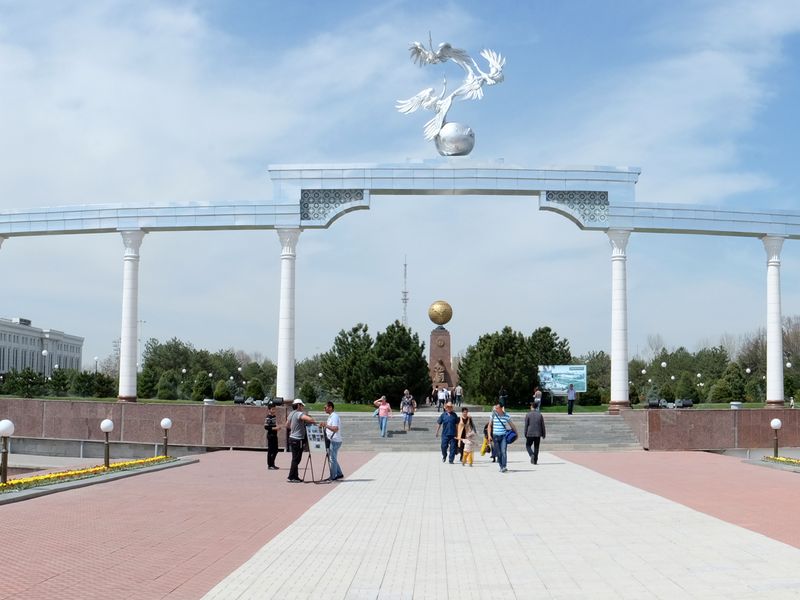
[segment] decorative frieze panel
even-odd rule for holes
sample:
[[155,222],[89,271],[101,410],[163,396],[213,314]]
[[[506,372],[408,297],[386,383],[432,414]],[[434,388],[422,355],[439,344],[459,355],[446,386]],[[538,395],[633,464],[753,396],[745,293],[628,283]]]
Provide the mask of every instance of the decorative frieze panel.
[[360,189],[303,189],[301,193],[300,206],[301,220],[306,221],[325,221],[341,206],[349,203],[363,201],[364,197],[364,191]]
[[584,223],[602,223],[608,221],[609,207],[608,192],[604,191],[546,191],[546,202],[552,203],[561,204],[572,210],[575,214],[579,216]]

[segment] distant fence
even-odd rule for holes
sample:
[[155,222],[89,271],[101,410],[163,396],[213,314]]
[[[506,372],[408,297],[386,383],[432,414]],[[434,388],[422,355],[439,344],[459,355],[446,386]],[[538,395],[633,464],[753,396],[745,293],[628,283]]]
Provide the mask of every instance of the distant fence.
[[[209,447],[265,448],[264,418],[267,408],[242,405],[220,405],[152,404],[0,398],[0,419],[11,419],[15,425],[14,437],[73,440],[103,440],[104,436],[99,427],[101,420],[108,418],[116,424],[109,436],[111,442],[159,443],[164,436],[159,422],[166,416],[174,422],[169,434],[170,444]],[[286,409],[280,406],[277,412],[279,424],[285,423]],[[281,447],[285,444],[285,436],[278,436]]]
[[784,447],[800,447],[800,410],[788,409],[699,410],[693,409],[665,409],[625,410],[620,413],[633,429],[645,449],[654,450],[719,450],[737,448],[770,448],[773,444],[774,434],[769,421],[778,417],[783,424],[779,434],[779,444]]

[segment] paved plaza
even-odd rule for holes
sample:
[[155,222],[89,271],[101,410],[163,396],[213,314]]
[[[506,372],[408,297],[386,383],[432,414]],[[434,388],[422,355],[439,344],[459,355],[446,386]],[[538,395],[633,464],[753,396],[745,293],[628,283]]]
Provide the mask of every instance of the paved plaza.
[[[219,452],[203,456],[198,463],[0,507],[2,527],[0,598],[28,599],[49,598],[227,599],[296,598],[594,598],[800,598],[800,517],[792,504],[800,495],[799,474],[749,464],[736,458],[700,453],[543,453],[535,467],[518,446],[510,455],[509,472],[502,474],[484,457],[472,468],[442,463],[438,452],[342,453],[346,480],[332,484],[286,484],[286,470],[266,472],[263,453]],[[278,464],[285,468],[288,456],[281,455]]]

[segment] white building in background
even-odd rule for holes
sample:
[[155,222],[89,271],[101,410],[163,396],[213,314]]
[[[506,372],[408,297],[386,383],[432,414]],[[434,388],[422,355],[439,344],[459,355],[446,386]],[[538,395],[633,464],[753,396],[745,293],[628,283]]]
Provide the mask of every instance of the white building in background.
[[44,329],[33,327],[30,320],[22,318],[7,319],[0,317],[0,373],[6,373],[14,370],[19,371],[29,368],[37,373],[50,376],[54,368],[80,370],[82,363],[82,350],[84,338],[51,329]]

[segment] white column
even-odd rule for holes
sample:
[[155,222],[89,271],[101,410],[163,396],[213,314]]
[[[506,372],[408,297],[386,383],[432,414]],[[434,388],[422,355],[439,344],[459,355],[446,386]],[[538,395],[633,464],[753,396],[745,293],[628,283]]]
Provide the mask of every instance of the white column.
[[281,267],[278,344],[276,396],[281,397],[288,401],[295,399],[295,277],[296,245],[302,229],[296,228],[290,229],[277,229],[278,234],[281,245]]
[[2,236],[0,236],[0,246],[1,248],[3,243],[6,239],[6,237]]
[[608,230],[607,234],[612,248],[612,288],[611,311],[611,383],[609,412],[617,412],[622,408],[629,408],[628,345],[627,317],[626,252],[626,248],[631,231],[627,230]]
[[772,236],[766,236],[762,238],[767,255],[767,378],[766,401],[767,405],[780,406],[784,405],[783,364],[782,325],[780,281],[780,254],[784,240],[784,237]]
[[139,249],[145,233],[139,229],[138,230],[120,231],[125,248],[123,263],[122,319],[121,328],[120,353],[119,386],[118,401],[129,402],[135,402],[137,398],[137,342]]

